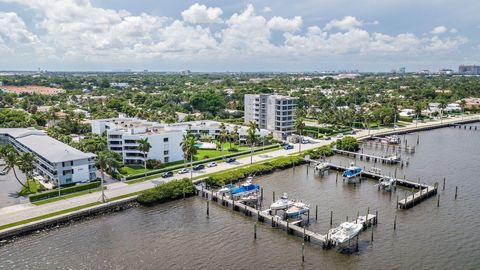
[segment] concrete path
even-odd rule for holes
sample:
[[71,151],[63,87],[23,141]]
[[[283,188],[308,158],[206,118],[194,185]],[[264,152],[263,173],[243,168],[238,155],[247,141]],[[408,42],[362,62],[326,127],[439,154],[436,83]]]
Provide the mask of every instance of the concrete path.
[[[42,215],[94,202],[99,201],[100,197],[100,192],[93,193],[36,206],[31,204],[25,204],[21,206],[16,206],[0,208],[0,225],[7,224]],[[156,182],[161,181],[169,181],[189,177],[190,173],[186,174],[178,175],[165,179],[159,178],[133,184],[127,184],[118,182],[107,185],[108,189],[105,192],[107,197],[111,198],[151,188],[155,185],[152,181]],[[250,164],[250,157],[239,158],[235,163],[219,163],[217,167],[207,168],[201,171],[197,171],[193,172],[193,177],[200,176],[205,174],[227,170],[243,165]],[[459,122],[461,117],[445,119],[442,122],[438,121],[434,121],[426,123],[419,123],[417,128],[414,123],[406,127],[396,128],[396,131],[413,131],[422,128],[439,126]],[[273,151],[268,153],[255,155],[253,158],[253,163],[298,152],[298,144],[296,144],[294,149]],[[394,132],[390,127],[382,129],[369,131],[361,131],[354,135],[358,139],[366,138],[370,135],[385,135],[383,134]],[[303,144],[301,147],[302,151],[329,144],[335,139],[329,141],[319,141],[308,144]],[[478,115],[465,117],[462,120],[469,120],[480,119]]]

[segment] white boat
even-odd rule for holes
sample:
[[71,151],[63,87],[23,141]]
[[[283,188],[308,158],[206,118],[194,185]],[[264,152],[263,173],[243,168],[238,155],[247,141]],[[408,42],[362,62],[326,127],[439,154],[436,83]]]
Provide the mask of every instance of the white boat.
[[330,165],[329,164],[328,162],[320,162],[322,163],[318,163],[315,167],[315,170],[323,171],[328,170]]
[[363,169],[359,167],[355,166],[350,166],[352,167],[348,167],[343,173],[342,176],[347,179],[349,183],[355,183],[359,182],[359,178],[361,175],[363,171]]
[[382,138],[382,142],[388,143],[391,144],[399,144],[401,140],[399,136],[397,135],[393,135],[391,136],[386,136],[383,140]]
[[387,158],[386,157],[387,162],[394,163],[400,162],[401,161],[401,157],[396,155],[392,156],[391,156]]
[[292,217],[297,217],[308,212],[309,210],[309,206],[311,205],[308,205],[302,202],[294,202],[293,205],[286,210],[286,214],[287,218]]
[[384,177],[379,180],[378,187],[382,189],[387,191],[391,191],[395,185],[396,181],[394,178],[388,177]]
[[362,230],[363,226],[362,224],[350,222],[343,222],[337,227],[329,230],[328,236],[330,240],[332,240],[336,245],[344,243],[353,238]]
[[278,200],[274,202],[270,205],[270,209],[273,210],[283,210],[293,206],[294,202],[294,201],[289,200],[288,197],[287,193],[283,193],[282,197]]

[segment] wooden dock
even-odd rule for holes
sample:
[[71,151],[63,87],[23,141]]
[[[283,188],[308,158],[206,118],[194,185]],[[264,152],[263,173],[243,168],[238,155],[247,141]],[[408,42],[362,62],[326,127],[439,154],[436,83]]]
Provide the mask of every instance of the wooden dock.
[[364,160],[369,161],[371,160],[375,162],[383,163],[388,164],[395,164],[400,162],[402,160],[397,156],[385,156],[387,157],[381,156],[377,156],[369,154],[355,152],[347,151],[343,150],[333,149],[334,153],[343,154],[341,155],[351,156],[355,158],[358,156],[361,160],[366,159]]
[[[249,216],[255,219],[259,222],[269,223],[273,227],[279,228],[284,230],[289,234],[303,237],[304,241],[313,242],[311,243],[321,244],[323,248],[327,249],[333,247],[334,245],[327,237],[327,235],[321,234],[310,230],[305,227],[299,226],[300,222],[291,222],[287,220],[284,220],[278,216],[274,216],[269,214],[268,210],[262,210],[236,201],[224,196],[219,196],[219,194],[213,191],[200,186],[196,186],[198,195],[207,199],[218,203],[235,211],[243,212],[245,216]],[[365,228],[369,226],[376,225],[377,223],[376,215],[369,214],[366,220],[363,224]],[[208,205],[207,207],[207,216],[209,212]],[[307,220],[307,226],[310,220]]]
[[[402,209],[408,209],[418,204],[424,200],[428,198],[437,194],[438,185],[432,186],[425,184],[411,181],[394,177],[397,185],[402,186],[408,188],[418,189],[419,191],[411,195],[407,196],[403,199],[397,201],[397,206]],[[365,171],[360,175],[369,179],[379,180],[387,176],[384,175]],[[346,167],[330,163],[328,168],[339,171],[344,171],[347,169]],[[321,162],[314,160],[308,159],[307,162],[312,162],[315,164]]]

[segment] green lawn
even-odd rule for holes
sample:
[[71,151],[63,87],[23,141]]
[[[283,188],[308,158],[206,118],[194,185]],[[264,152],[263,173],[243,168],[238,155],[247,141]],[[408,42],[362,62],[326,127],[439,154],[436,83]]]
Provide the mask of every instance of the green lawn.
[[[202,160],[204,159],[218,157],[224,155],[233,154],[233,153],[245,151],[250,149],[250,147],[245,145],[239,145],[231,144],[231,147],[229,143],[224,143],[223,148],[224,149],[223,154],[221,150],[216,150],[198,149],[196,154],[195,157],[196,160]],[[228,151],[230,147],[238,149],[238,151],[234,152]]]
[[[127,172],[126,173],[126,175],[139,174],[146,172],[143,166],[133,165],[125,165],[119,170]],[[147,172],[151,170],[147,168]]]
[[[82,195],[88,194],[99,191],[102,189],[100,188],[94,188],[96,189],[91,189],[73,193],[61,196],[54,197],[47,199],[46,199],[33,202],[31,203],[35,205],[40,205],[48,203],[70,198]],[[107,189],[105,186],[104,189]]]
[[42,189],[41,184],[36,180],[32,179],[28,179],[27,182],[27,187],[22,187],[22,189],[19,193],[19,196],[23,196],[36,193]]

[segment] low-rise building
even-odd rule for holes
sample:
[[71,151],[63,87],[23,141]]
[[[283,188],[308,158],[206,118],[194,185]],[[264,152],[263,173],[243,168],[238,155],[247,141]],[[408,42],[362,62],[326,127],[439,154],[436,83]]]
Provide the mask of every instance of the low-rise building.
[[34,171],[38,173],[47,179],[52,181],[61,185],[80,182],[88,182],[96,179],[96,169],[94,161],[95,155],[92,153],[85,153],[53,138],[50,137],[43,131],[32,128],[0,128],[0,144],[10,144],[20,153],[26,152],[31,153],[35,156]]
[[[166,163],[183,160],[183,153],[181,145],[184,133],[194,134],[199,139],[216,139],[221,131],[221,122],[207,120],[203,121],[194,121],[171,124],[164,124],[133,118],[110,118],[110,119],[91,120],[92,133],[99,134],[106,132],[107,136],[107,145],[109,149],[122,155],[125,164],[143,164],[144,160],[144,154],[138,150],[138,140],[146,138],[152,147],[146,156],[146,160],[151,159],[160,161]],[[247,139],[247,127],[228,124],[224,124],[227,131],[237,131],[239,135],[239,143],[245,143]],[[271,133],[266,130],[259,130],[256,135],[264,137]]]
[[2,86],[1,85],[0,90],[7,93],[14,93],[19,94],[24,93],[33,94],[50,95],[54,95],[67,92],[64,89],[49,87],[33,85],[29,85],[27,86]]
[[478,108],[480,108],[480,98],[476,98],[470,97],[472,98],[466,98],[464,99],[465,103],[465,107],[469,109]]

